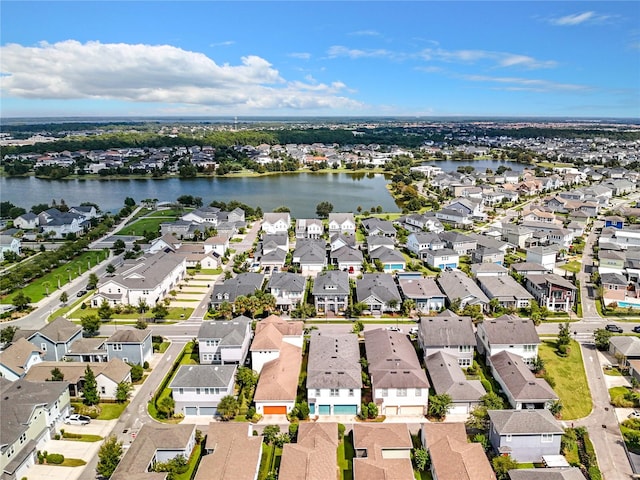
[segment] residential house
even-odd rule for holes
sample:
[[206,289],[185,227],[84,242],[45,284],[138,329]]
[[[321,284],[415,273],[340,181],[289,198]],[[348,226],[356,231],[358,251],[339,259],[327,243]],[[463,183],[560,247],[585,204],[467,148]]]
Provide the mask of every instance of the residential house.
[[253,370],[260,373],[264,364],[279,357],[281,346],[286,343],[302,348],[303,342],[303,322],[299,321],[287,321],[275,315],[272,315],[256,323],[254,338],[250,348]]
[[401,224],[405,229],[411,232],[420,232],[424,231],[438,233],[444,231],[444,228],[439,220],[436,218],[434,213],[430,212],[431,213],[419,214],[411,214],[403,217]]
[[280,310],[289,312],[294,309],[300,302],[304,301],[304,296],[306,284],[306,278],[299,274],[288,272],[277,272],[272,274],[267,284],[266,290],[273,295],[276,300],[276,307]]
[[278,474],[279,480],[321,480],[334,479],[337,475],[338,424],[334,423],[299,423],[296,443],[288,443],[283,446],[280,467]]
[[603,290],[603,303],[608,306],[614,304],[618,305],[626,300],[626,295],[628,283],[626,277],[618,273],[604,273],[599,276]]
[[218,235],[207,238],[204,242],[204,253],[213,253],[220,257],[224,257],[230,248],[229,244],[230,238],[228,235],[222,235],[218,234]]
[[598,261],[599,259],[598,271],[600,275],[607,273],[615,273],[624,274],[626,255],[624,251],[606,250],[600,249],[598,253]]
[[502,222],[502,240],[514,245],[523,250],[527,241],[533,237],[534,230],[523,226],[511,223]]
[[357,274],[362,271],[362,265],[364,258],[362,252],[358,249],[347,246],[344,246],[331,251],[329,255],[331,264],[336,266],[339,270],[347,272],[350,274]]
[[349,235],[340,233],[336,233],[331,235],[329,240],[330,250],[332,252],[339,249],[343,247],[349,247],[355,250],[356,246],[356,239],[355,235]]
[[614,358],[620,358],[622,367],[628,366],[631,361],[640,359],[640,338],[633,336],[612,336],[609,341],[609,351]]
[[448,208],[443,208],[440,210],[435,212],[436,218],[442,223],[451,225],[457,228],[460,228],[473,225],[473,221],[472,217],[467,214],[454,209]]
[[31,212],[29,212],[15,218],[13,221],[14,228],[25,230],[34,230],[39,226],[38,220],[39,220],[38,216]]
[[522,276],[541,275],[549,272],[553,270],[543,266],[543,265],[531,262],[522,262],[518,263],[514,263],[510,266],[510,270],[515,273]]
[[0,234],[0,261],[5,259],[5,255],[8,251],[17,256],[21,256],[21,240],[12,236],[8,235]]
[[23,377],[33,365],[42,362],[43,352],[24,338],[20,338],[0,353],[0,377],[1,377],[13,382]]
[[526,262],[534,263],[540,265],[541,265],[550,271],[554,269],[556,261],[557,254],[560,248],[556,246],[537,246],[539,247],[528,248],[526,254]]
[[510,480],[586,480],[586,478],[578,467],[550,467],[541,469],[537,468],[519,469],[509,470],[508,472]]
[[605,217],[605,223],[604,227],[607,228],[613,228],[620,229],[624,228],[625,221],[624,217],[623,217],[612,215]]
[[320,314],[331,312],[335,313],[342,312],[346,309],[349,304],[350,286],[348,273],[340,270],[330,270],[319,273],[313,284],[312,296],[313,295],[315,309]]
[[526,409],[522,410],[488,410],[490,422],[489,439],[495,451],[502,455],[509,455],[516,461],[522,463],[532,462],[540,463],[544,455],[558,455],[561,451],[561,441],[564,431],[562,426],[547,409]]
[[400,309],[402,300],[400,294],[392,276],[387,274],[373,273],[365,273],[361,279],[356,280],[356,298],[357,302],[366,304],[371,312],[381,313],[385,311],[396,311]]
[[90,363],[73,362],[45,361],[33,365],[29,370],[25,376],[25,380],[32,382],[42,382],[50,380],[52,376],[52,370],[58,368],[64,377],[64,381],[68,383],[69,392],[71,397],[80,397],[84,386],[85,373],[88,366],[93,372],[96,380],[98,393],[102,399],[115,400],[116,396],[117,385],[121,382],[131,382],[131,367],[118,358],[106,362]]
[[454,250],[447,248],[435,250],[425,250],[421,252],[421,255],[428,266],[434,269],[438,269],[442,270],[449,269],[453,269],[459,267],[459,254]]
[[450,203],[445,206],[446,209],[450,209],[458,212],[469,217],[480,220],[484,220],[486,216],[483,212],[482,205],[482,201],[478,199],[468,198],[455,198]]
[[108,353],[105,344],[105,338],[95,337],[90,337],[86,338],[81,338],[75,341],[71,344],[64,357],[65,361],[90,363],[93,362],[104,362],[108,361]]
[[446,231],[439,234],[440,239],[444,241],[447,247],[455,251],[459,255],[468,255],[472,251],[477,249],[477,241],[473,238],[463,234],[453,231]]
[[492,264],[503,265],[505,255],[502,251],[495,248],[489,247],[479,247],[472,251],[472,263],[487,263]]
[[485,276],[497,276],[495,277],[507,276],[509,273],[508,269],[501,264],[495,263],[473,263],[471,267],[472,276],[477,279],[477,278]]
[[355,235],[356,227],[355,219],[353,213],[330,213],[328,219],[328,226],[329,234],[332,235],[338,233],[350,235]]
[[296,221],[295,234],[297,239],[303,239],[307,238],[314,239],[319,239],[322,235],[324,233],[324,229],[322,221],[318,219],[297,219]]
[[126,363],[133,364],[142,365],[152,359],[153,352],[151,334],[151,330],[147,328],[145,329],[136,329],[116,330],[105,342],[106,350],[109,359],[118,358]]
[[403,299],[413,300],[415,303],[415,308],[418,312],[425,313],[429,313],[435,311],[439,311],[445,306],[446,296],[440,289],[435,281],[432,277],[426,277],[418,276],[417,278],[413,277],[399,277],[398,282],[401,295]]
[[526,409],[544,409],[549,408],[551,404],[560,399],[550,386],[545,379],[536,377],[531,371],[529,365],[524,362],[522,357],[508,351],[504,350],[493,355],[487,360],[494,378],[498,383],[506,396],[509,403],[515,410]]
[[561,311],[570,312],[573,308],[576,298],[576,293],[577,289],[571,282],[560,276],[552,273],[548,274],[544,274],[527,276],[525,285],[527,289],[533,296],[539,305],[546,307],[552,311]]
[[353,334],[323,334],[319,331],[313,331],[310,339],[306,386],[309,407],[312,415],[357,415],[360,409],[362,382],[362,370],[360,362],[360,350],[357,336]]
[[289,249],[289,239],[288,234],[278,233],[276,234],[264,234],[261,241],[256,246],[254,257],[256,262],[259,262],[261,267],[264,268],[265,273],[276,272],[284,266]]
[[233,304],[238,296],[252,296],[258,291],[262,289],[262,285],[264,281],[264,274],[250,273],[239,273],[236,277],[225,280],[222,284],[215,284],[213,290],[211,297],[211,303],[212,307],[217,308],[224,302],[232,303]]
[[44,353],[43,358],[44,361],[60,361],[64,360],[65,355],[70,349],[71,345],[82,337],[82,328],[62,317],[57,317],[55,320],[47,324],[39,330],[31,334],[27,339],[31,343]]
[[487,393],[479,380],[468,380],[465,375],[459,364],[460,358],[441,350],[425,357],[425,365],[427,370],[431,385],[437,395],[448,394],[453,402],[447,412],[451,414],[468,414],[477,406],[481,404],[480,399]]
[[401,272],[405,270],[406,266],[406,261],[404,256],[398,251],[393,248],[379,247],[369,253],[372,262],[376,264],[379,261],[384,272]]
[[176,288],[186,274],[186,260],[184,256],[163,252],[127,260],[117,267],[114,274],[101,278],[98,284],[96,292],[92,298],[91,305],[96,308],[105,300],[112,305],[120,304],[137,306],[141,301],[149,305],[154,305],[164,299],[170,292]]
[[496,476],[489,462],[481,444],[468,442],[465,429],[463,423],[424,423],[421,429],[421,440],[429,455],[431,462],[431,477],[440,480],[496,480]]
[[468,305],[480,305],[483,310],[487,310],[489,303],[489,299],[476,283],[464,273],[459,271],[454,271],[450,272],[446,271],[440,274],[436,281],[447,297],[449,304],[459,301],[461,309]]
[[175,404],[175,412],[188,416],[212,416],[217,415],[217,406],[223,397],[234,394],[235,376],[238,365],[181,365],[169,385]]
[[388,416],[395,415],[424,415],[427,410],[429,382],[409,338],[404,333],[383,329],[365,330],[365,347],[372,387],[372,395],[374,403],[378,405],[380,414]]
[[375,217],[370,218],[362,219],[361,224],[367,236],[383,236],[389,238],[395,238],[397,233],[395,228],[392,223],[392,222]]
[[437,316],[421,318],[418,328],[418,342],[424,353],[425,358],[439,352],[454,356],[460,368],[472,366],[476,342],[472,321],[470,317],[461,317],[451,311],[447,310]]
[[296,400],[299,375],[302,364],[302,349],[298,345],[294,345],[283,340],[278,351],[278,357],[265,363],[261,366],[260,375],[254,396],[256,412],[261,415],[277,414],[282,415],[289,414],[294,407]]
[[253,435],[253,424],[226,422],[210,422],[206,434],[206,440],[203,446],[203,455],[198,465],[198,469],[194,480],[256,480],[261,462],[263,437],[258,435]]
[[260,229],[268,234],[287,234],[288,231],[291,225],[291,220],[289,212],[270,212],[268,213],[264,213],[263,220]]
[[391,479],[396,480],[413,478],[413,470],[411,462],[411,452],[413,445],[407,424],[401,423],[392,423],[372,424],[354,423],[353,428],[353,441],[355,452],[353,460],[353,480]]
[[37,463],[37,452],[44,449],[48,442],[57,431],[63,420],[70,412],[70,400],[67,382],[29,382],[22,379],[12,382],[4,378],[0,378],[0,393],[2,397],[2,415],[0,415],[0,465],[3,480],[19,480],[25,478],[29,475],[29,468]]
[[419,256],[420,259],[424,260],[426,256],[423,252],[430,250],[439,250],[445,248],[445,243],[438,234],[426,232],[416,232],[408,235],[406,243],[407,249]]
[[205,321],[201,323],[197,337],[198,339],[199,363],[203,365],[206,364],[244,364],[248,351],[251,338],[251,319],[245,316],[239,316],[230,321]]
[[124,455],[111,476],[110,480],[130,480],[134,479],[145,480],[158,480],[166,478],[167,473],[153,473],[153,467],[158,463],[166,462],[179,456],[189,459],[196,444],[195,438],[197,425],[193,424],[163,424],[151,422],[143,425],[137,433],[135,438],[126,450]]
[[486,319],[478,325],[476,333],[478,350],[488,358],[502,351],[506,351],[513,353],[522,357],[525,363],[531,366],[538,355],[538,348],[541,342],[534,325],[533,321],[510,315],[504,315],[496,319]]
[[306,275],[315,274],[323,270],[327,265],[326,241],[319,239],[309,239],[298,240],[292,258],[292,263],[299,266],[302,273]]
[[479,285],[482,290],[487,296],[491,300],[495,298],[498,300],[500,306],[504,308],[525,308],[529,307],[533,296],[511,276],[482,276],[477,279]]

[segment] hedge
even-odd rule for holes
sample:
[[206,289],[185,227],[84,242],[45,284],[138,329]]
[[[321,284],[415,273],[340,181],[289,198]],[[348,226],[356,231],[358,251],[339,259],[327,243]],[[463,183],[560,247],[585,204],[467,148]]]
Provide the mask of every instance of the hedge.
[[64,455],[60,454],[53,453],[46,455],[46,460],[48,464],[54,464],[58,465],[63,463],[65,458],[64,459]]

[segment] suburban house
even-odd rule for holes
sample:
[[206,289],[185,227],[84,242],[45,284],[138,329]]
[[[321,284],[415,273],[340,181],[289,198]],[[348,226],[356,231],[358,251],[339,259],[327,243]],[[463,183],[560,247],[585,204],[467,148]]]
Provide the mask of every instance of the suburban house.
[[390,238],[395,238],[397,233],[395,228],[391,222],[386,220],[382,220],[376,217],[372,217],[370,218],[362,219],[361,222],[362,227],[367,235],[382,236]]
[[355,219],[353,213],[330,213],[328,219],[328,230],[330,235],[337,233],[352,235],[354,235],[356,230],[356,226]]
[[368,254],[370,254],[376,250],[385,247],[392,250],[395,249],[396,242],[394,238],[378,235],[368,235],[365,240]]
[[116,270],[114,274],[100,279],[96,292],[92,298],[91,305],[98,308],[104,299],[111,305],[125,304],[137,306],[140,301],[152,306],[161,301],[173,290],[175,290],[180,282],[186,276],[186,257],[162,251],[154,254],[124,261]]
[[472,251],[472,262],[482,264],[491,264],[504,265],[504,260],[505,254],[501,250],[491,247],[479,247]]
[[306,284],[306,278],[299,274],[288,272],[277,272],[272,274],[267,284],[266,289],[276,300],[276,307],[280,310],[289,312],[297,307],[298,304],[304,300],[304,296]]
[[350,286],[348,273],[340,270],[330,270],[319,273],[314,281],[312,293],[314,300],[314,304],[316,311],[320,314],[334,313],[343,312],[349,304]]
[[229,236],[225,235],[217,235],[207,238],[204,242],[204,249],[205,253],[213,253],[223,258],[229,249]]
[[601,275],[605,273],[624,273],[626,254],[624,251],[607,250],[600,249],[598,253],[598,261],[599,259],[598,271]]
[[0,377],[4,378],[10,381],[15,381],[23,377],[33,365],[42,362],[43,352],[30,342],[23,338],[19,338],[18,340],[2,351],[0,353]]
[[0,234],[0,260],[4,260],[6,252],[11,252],[17,256],[21,255],[21,240],[12,236],[8,235]]
[[68,385],[70,397],[80,397],[84,386],[86,368],[89,367],[93,372],[96,380],[98,393],[102,399],[116,400],[117,383],[124,382],[131,382],[131,367],[118,358],[105,362],[92,363],[44,361],[36,364],[31,367],[25,376],[25,380],[32,382],[44,382],[52,379],[52,370],[57,369],[64,375],[64,380]]
[[302,347],[282,340],[277,358],[268,361],[261,366],[260,375],[256,388],[254,398],[257,413],[261,415],[277,414],[286,415],[294,408],[296,400],[299,375],[302,364]]
[[412,441],[407,424],[401,423],[390,423],[372,424],[354,423],[353,428],[353,442],[355,453],[353,460],[353,480],[391,479],[413,479],[413,470],[411,460]]
[[406,248],[410,251],[418,255],[420,259],[425,260],[427,250],[431,250],[433,251],[443,249],[445,248],[445,242],[440,238],[438,234],[425,232],[416,232],[411,234],[407,237]]
[[502,222],[502,240],[514,245],[518,248],[524,249],[527,241],[533,237],[534,229],[511,223],[506,223]]
[[576,293],[577,289],[571,282],[556,274],[551,273],[549,274],[535,275],[527,276],[525,285],[527,289],[533,296],[537,302],[541,307],[546,307],[552,311],[571,311],[576,300]]
[[491,300],[495,298],[499,301],[500,306],[504,308],[526,308],[530,306],[533,296],[511,276],[482,276],[477,279],[479,285],[482,290],[487,296]]
[[189,459],[195,446],[196,424],[169,424],[149,423],[143,425],[136,435],[135,439],[128,448],[110,478],[111,480],[154,479],[166,479],[166,473],[151,473],[153,468],[157,463],[166,462],[180,456]]
[[311,238],[312,239],[318,239],[324,234],[324,229],[322,221],[318,219],[297,219],[295,229],[295,235],[297,239]]
[[418,328],[418,342],[424,353],[425,358],[435,353],[440,352],[446,353],[456,358],[459,368],[464,368],[472,366],[476,342],[472,321],[470,317],[461,317],[447,309],[446,311],[434,317],[427,317],[421,318]]
[[607,228],[612,227],[610,228],[615,228],[620,229],[624,228],[625,220],[625,218],[619,216],[611,215],[605,217],[605,223],[604,227]]
[[86,338],[81,338],[73,342],[67,351],[65,357],[65,361],[90,363],[93,362],[104,362],[108,361],[108,354],[105,345],[105,338],[95,337],[90,337]]
[[63,420],[70,412],[70,399],[68,386],[67,382],[28,382],[23,379],[12,382],[4,378],[0,378],[0,393],[2,397],[2,415],[0,415],[0,467],[2,471],[2,479],[13,480],[19,480],[27,477],[30,467],[37,463],[37,452],[45,447],[47,443],[57,431]]
[[430,456],[432,478],[440,480],[496,480],[496,476],[489,462],[481,444],[468,442],[464,424],[460,423],[426,423],[422,425],[420,434],[422,442]]
[[427,410],[429,383],[412,344],[407,336],[401,332],[392,331],[384,329],[369,330],[364,332],[366,354],[369,365],[369,372],[371,380],[373,401],[377,404],[381,415],[424,415]]
[[248,351],[251,338],[251,319],[245,316],[239,316],[230,321],[203,321],[198,332],[199,362],[201,365],[210,364],[244,364]]
[[356,292],[357,302],[366,304],[371,312],[381,313],[385,311],[396,311],[400,309],[402,300],[400,294],[392,276],[387,274],[373,273],[365,273],[361,279],[356,280]]
[[558,400],[558,396],[544,379],[535,377],[527,364],[523,361],[522,357],[508,351],[503,351],[491,356],[487,362],[490,366],[494,378],[499,383],[511,406],[516,410],[525,409],[544,409],[549,407],[553,402]]
[[496,319],[488,319],[478,324],[476,333],[477,339],[477,346],[481,354],[486,354],[487,359],[502,351],[507,351],[522,357],[525,364],[532,365],[535,359],[538,355],[538,348],[541,342],[534,325],[533,321],[510,315],[504,315]]
[[281,233],[275,234],[264,234],[261,241],[257,244],[254,255],[255,261],[259,263],[262,268],[264,268],[265,273],[276,272],[284,266],[289,249],[289,239],[288,234]]
[[404,228],[411,232],[428,231],[438,233],[444,231],[444,228],[433,212],[429,212],[424,214],[411,214],[397,220],[402,220],[401,223]]
[[403,272],[406,267],[406,260],[402,253],[393,248],[379,247],[369,253],[370,258],[373,263],[381,262],[380,263],[384,272],[392,273],[395,272]]
[[264,281],[264,274],[248,272],[238,274],[237,276],[226,280],[220,284],[215,284],[213,290],[211,297],[211,307],[218,308],[222,303],[227,302],[233,304],[238,296],[252,296],[258,291],[262,289],[262,285]]
[[486,311],[489,303],[489,299],[476,283],[464,273],[459,271],[446,271],[441,273],[436,280],[438,284],[447,297],[450,306],[452,302],[459,300],[461,309],[468,305],[480,305],[482,309]]
[[357,274],[362,271],[362,266],[364,258],[362,252],[356,248],[348,246],[343,246],[332,251],[329,254],[331,264],[335,266],[340,270],[346,272],[349,274]]
[[29,212],[15,218],[13,221],[14,228],[25,230],[35,230],[38,226],[38,216],[31,212]]
[[206,435],[206,441],[203,447],[203,455],[201,459],[194,480],[253,480],[257,478],[262,455],[263,436],[253,435],[253,424],[226,422],[210,422]]
[[423,277],[420,275],[416,277],[412,276],[402,277],[398,278],[399,287],[402,298],[415,301],[415,308],[418,312],[425,313],[429,313],[433,311],[439,311],[445,306],[446,298],[445,294],[441,291],[434,279],[430,277]]
[[455,414],[467,414],[480,404],[481,397],[487,393],[479,380],[467,380],[466,376],[460,367],[457,357],[443,351],[439,351],[430,355],[425,357],[425,365],[427,370],[431,385],[437,395],[448,394],[451,398],[452,404],[449,408],[448,413]]
[[539,275],[550,272],[554,269],[552,268],[548,268],[540,264],[529,262],[521,262],[519,263],[514,263],[510,266],[510,270],[515,273],[524,276]]
[[151,334],[151,330],[147,328],[145,329],[136,329],[116,330],[105,342],[108,359],[118,358],[126,363],[142,365],[152,359],[153,353]]
[[601,273],[600,278],[601,284],[603,288],[603,301],[605,305],[618,304],[625,301],[627,297],[627,291],[628,281],[625,276],[619,273]]
[[291,225],[291,220],[289,212],[284,212],[278,213],[270,212],[268,213],[264,213],[263,220],[261,226],[262,231],[268,234],[272,234],[281,233],[287,234],[288,231]]
[[321,239],[301,239],[296,243],[296,247],[292,256],[292,263],[299,266],[302,274],[316,274],[321,271],[326,267],[327,263],[326,242]]
[[362,368],[360,362],[360,350],[357,336],[353,334],[323,334],[319,331],[313,331],[310,339],[306,386],[309,407],[311,415],[357,415],[360,409],[362,382]]
[[441,270],[458,268],[459,264],[459,254],[453,250],[448,248],[442,248],[444,249],[433,250],[429,249],[423,250],[420,254],[427,265],[432,268]]
[[265,363],[278,358],[281,349],[284,344],[290,344],[302,349],[303,344],[303,322],[299,321],[287,321],[275,315],[272,315],[256,323],[254,338],[250,348],[253,370],[260,373]]
[[338,427],[336,423],[299,423],[296,443],[286,443],[283,447],[278,478],[280,480],[324,480],[337,478],[337,470]]
[[551,272],[555,266],[557,254],[560,248],[557,246],[540,246],[527,249],[526,258],[526,262],[529,262],[541,265]]
[[47,324],[39,330],[31,334],[27,339],[31,343],[44,353],[43,358],[44,361],[62,361],[74,342],[82,338],[82,327],[73,323],[62,317],[57,317],[55,320]]
[[538,468],[518,469],[509,470],[508,472],[510,480],[586,480],[586,478],[578,467],[550,467],[542,469]]
[[509,271],[502,264],[494,263],[472,263],[471,268],[472,276],[476,279],[483,276],[504,276],[508,275]]
[[175,412],[184,414],[186,416],[213,416],[217,414],[217,405],[223,397],[234,394],[235,376],[238,365],[181,365],[169,385],[175,404]]
[[612,336],[609,340],[609,351],[614,358],[621,358],[621,367],[625,367],[628,366],[630,361],[640,359],[640,338],[633,336],[628,336]]
[[540,463],[544,455],[559,455],[561,450],[561,440],[564,430],[562,426],[547,409],[523,410],[488,410],[490,422],[489,439],[495,451],[499,454],[508,454],[516,461],[522,463],[531,462]]
[[459,255],[468,255],[472,251],[477,250],[477,241],[473,238],[463,234],[453,231],[446,231],[439,234],[439,236],[445,243],[447,247],[455,251]]

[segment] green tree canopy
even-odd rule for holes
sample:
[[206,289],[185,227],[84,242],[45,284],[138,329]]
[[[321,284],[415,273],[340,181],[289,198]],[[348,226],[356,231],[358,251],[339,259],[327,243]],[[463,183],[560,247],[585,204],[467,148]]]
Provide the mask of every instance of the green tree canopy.
[[93,337],[99,334],[100,327],[101,321],[99,317],[95,315],[88,315],[81,318],[81,325],[83,329],[83,336],[88,337]]
[[101,446],[98,452],[98,456],[99,460],[96,466],[97,473],[103,477],[110,478],[120,461],[122,454],[123,454],[122,443],[118,441],[116,435],[111,435]]
[[96,405],[100,402],[100,398],[97,387],[97,382],[93,371],[88,364],[84,373],[84,382],[82,394],[84,404],[89,406]]
[[217,410],[218,414],[221,416],[222,420],[227,421],[233,419],[237,413],[239,406],[237,399],[231,395],[227,395],[221,399],[218,405]]
[[318,217],[323,218],[327,218],[334,208],[333,204],[327,201],[323,201],[316,205],[316,213]]

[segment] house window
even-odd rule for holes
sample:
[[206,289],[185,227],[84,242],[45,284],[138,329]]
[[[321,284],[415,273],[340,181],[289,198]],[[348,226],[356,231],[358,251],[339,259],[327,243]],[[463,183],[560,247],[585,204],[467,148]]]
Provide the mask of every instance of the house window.
[[400,397],[406,397],[407,395],[407,389],[405,388],[398,388],[397,391],[397,396]]
[[349,397],[353,397],[354,395],[354,389],[349,389],[348,394]]
[[415,396],[418,397],[422,396],[422,390],[423,389],[417,388],[415,390]]
[[196,395],[198,395],[202,392],[199,391],[201,390],[200,388],[196,388]]
[[549,443],[553,442],[553,434],[546,433],[542,433],[544,434],[541,434],[541,442],[544,443]]
[[387,397],[388,395],[388,389],[384,388],[385,389],[381,389],[381,396],[383,397]]
[[43,351],[47,351],[47,344],[45,343],[41,343],[41,350]]
[[179,388],[179,394],[182,394],[180,395],[184,394],[184,390],[183,388]]
[[315,396],[317,397],[321,395],[321,390],[319,389],[315,389]]
[[122,344],[118,343],[114,343],[116,344],[113,344],[113,350],[116,351],[122,351]]
[[507,434],[505,437],[505,441],[507,442],[511,442],[512,440],[512,436],[511,434]]
[[536,345],[524,345],[524,351],[528,352],[532,352],[536,350]]
[[24,443],[26,440],[26,433],[23,433],[20,437],[20,444]]
[[339,396],[339,389],[330,389],[330,395],[331,397],[335,397]]
[[467,353],[471,352],[472,347],[469,345],[461,345],[458,347],[458,351],[461,353]]
[[471,366],[471,359],[469,358],[459,358],[458,361],[460,367],[467,367]]
[[106,394],[106,388],[105,386],[101,386],[101,394]]

